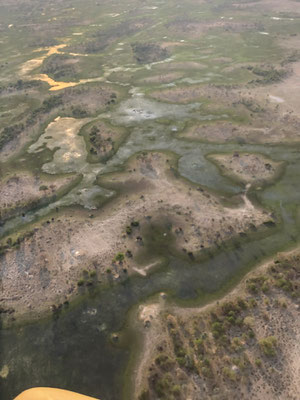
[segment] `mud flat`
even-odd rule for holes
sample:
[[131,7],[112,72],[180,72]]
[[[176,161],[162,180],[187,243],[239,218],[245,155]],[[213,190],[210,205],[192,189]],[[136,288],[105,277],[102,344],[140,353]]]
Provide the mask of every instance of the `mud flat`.
[[300,371],[299,320],[299,306],[300,253],[298,247],[294,252],[278,254],[277,257],[258,267],[254,272],[249,273],[239,285],[222,300],[201,308],[183,308],[167,305],[164,294],[160,294],[160,300],[155,303],[141,305],[138,311],[138,317],[143,328],[145,352],[136,371],[137,399],[204,399],[250,398],[255,399],[297,399],[300,388],[298,376]]
[[[171,243],[178,253],[190,260],[197,258],[204,250],[221,244],[225,241],[258,228],[265,229],[273,218],[269,212],[254,207],[251,203],[240,198],[236,206],[225,206],[220,197],[179,177],[177,171],[176,158],[171,154],[143,152],[130,159],[123,171],[101,176],[98,183],[111,190],[117,190],[119,194],[115,199],[98,211],[91,213],[84,211],[74,210],[62,215],[54,215],[31,226],[31,236],[20,232],[23,240],[18,242],[18,233],[10,239],[11,246],[5,246],[1,261],[2,265],[2,287],[3,295],[1,303],[4,310],[13,310],[14,317],[29,315],[37,317],[51,306],[63,303],[76,294],[81,286],[94,284],[94,279],[102,281],[126,279],[128,275],[137,272],[147,276],[151,263],[156,269],[160,261],[158,257],[150,257],[147,253],[149,230],[151,226],[158,227],[154,238],[164,245]],[[143,254],[147,256],[148,262],[143,261]],[[17,240],[18,246],[13,246]]]
[[246,185],[248,184],[257,186],[273,182],[283,171],[284,163],[274,161],[267,157],[261,154],[256,154],[235,152],[230,154],[209,154],[208,159],[216,163],[224,175],[232,178]]

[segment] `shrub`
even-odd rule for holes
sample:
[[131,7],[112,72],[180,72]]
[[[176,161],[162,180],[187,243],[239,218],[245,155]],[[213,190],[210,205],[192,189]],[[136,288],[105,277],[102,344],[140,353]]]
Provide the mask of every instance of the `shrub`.
[[224,332],[224,330],[223,326],[221,322],[215,322],[213,323],[212,323],[211,327],[212,329],[212,333],[215,338],[217,338],[221,336]]
[[250,298],[249,300],[249,304],[251,308],[252,308],[256,307],[257,303],[255,299],[254,298]]
[[223,369],[223,373],[226,377],[232,381],[235,381],[236,379],[236,373],[232,370],[227,367],[224,367]]
[[264,338],[259,341],[259,344],[263,352],[266,356],[275,356],[276,354],[277,338],[274,336],[271,336]]
[[196,348],[200,353],[203,349],[204,340],[201,338],[199,338],[194,341],[194,343]]
[[281,279],[276,280],[275,285],[280,288],[281,288],[285,291],[292,291],[292,286],[291,282],[283,278],[279,278]]
[[174,362],[168,355],[164,354],[160,354],[160,355],[156,357],[155,362],[155,364],[161,368],[161,369],[166,370],[170,370],[171,368],[174,364]]
[[176,395],[179,395],[181,391],[180,385],[174,385],[171,390],[172,393]]
[[122,262],[123,261],[125,257],[123,253],[119,252],[119,254],[118,252],[115,258],[116,261]]
[[150,399],[150,395],[148,390],[144,390],[139,396],[138,400],[148,400]]
[[262,290],[265,294],[266,293],[269,291],[269,287],[268,283],[264,283],[262,286]]
[[255,364],[257,367],[261,367],[262,365],[262,360],[258,358],[256,359],[255,360]]
[[251,282],[250,281],[247,285],[248,292],[249,291],[253,293],[257,293],[257,287],[255,283]]
[[246,301],[240,298],[238,298],[237,301],[238,306],[242,309],[244,310],[247,309],[247,303],[245,302]]
[[132,223],[131,221],[131,226],[134,227],[138,227],[139,226],[139,222],[137,221],[133,221]]

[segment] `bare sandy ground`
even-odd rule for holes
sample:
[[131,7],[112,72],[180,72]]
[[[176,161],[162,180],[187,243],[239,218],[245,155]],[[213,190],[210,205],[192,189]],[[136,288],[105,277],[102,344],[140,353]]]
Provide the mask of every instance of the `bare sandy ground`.
[[[292,66],[292,73],[285,79],[281,82],[277,84],[272,85],[266,88],[261,87],[255,89],[256,96],[260,99],[266,100],[275,104],[280,104],[280,108],[288,113],[292,112],[298,115],[300,103],[300,62],[295,62]],[[298,44],[300,45],[300,39]]]
[[237,180],[245,184],[250,184],[250,185],[270,182],[277,176],[282,169],[283,163],[274,161],[267,157],[261,154],[243,153],[236,152],[229,154],[210,154],[208,158],[216,163],[224,174]]
[[200,70],[206,68],[206,66],[205,65],[198,62],[192,61],[175,61],[173,62],[163,63],[155,65],[155,69],[162,70],[171,70],[169,71],[178,70]]
[[57,177],[47,177],[33,174],[24,172],[15,173],[0,182],[0,206],[1,210],[0,214],[2,219],[13,215],[17,211],[27,207],[34,203],[38,203],[42,199],[50,198],[65,186],[70,184],[73,180],[75,176]]
[[158,84],[169,83],[182,77],[184,75],[178,72],[171,72],[169,73],[164,73],[157,75],[152,76],[144,78],[140,80],[141,83],[154,84]]
[[[5,309],[15,309],[14,316],[31,313],[37,318],[41,312],[47,311],[51,305],[60,303],[77,293],[77,281],[81,278],[83,269],[95,270],[99,279],[104,279],[109,274],[110,279],[119,280],[136,270],[148,266],[138,264],[135,257],[144,241],[143,228],[146,232],[149,221],[159,224],[162,218],[168,218],[172,223],[171,231],[162,235],[174,235],[176,248],[184,254],[196,256],[204,249],[227,240],[242,232],[249,230],[254,226],[259,227],[265,222],[272,220],[270,213],[254,207],[249,201],[245,202],[241,201],[239,207],[226,208],[217,196],[202,188],[196,187],[181,178],[177,177],[173,157],[162,153],[144,153],[130,159],[124,172],[111,174],[101,178],[100,183],[121,189],[121,194],[112,202],[94,214],[94,218],[88,218],[88,214],[82,211],[68,213],[33,226],[33,236],[25,239],[19,247],[8,250],[1,258],[1,282],[2,296],[0,304]],[[126,254],[129,249],[134,256],[119,260],[114,259],[119,252]],[[139,221],[139,227],[132,229],[132,233],[125,233],[132,221]]]

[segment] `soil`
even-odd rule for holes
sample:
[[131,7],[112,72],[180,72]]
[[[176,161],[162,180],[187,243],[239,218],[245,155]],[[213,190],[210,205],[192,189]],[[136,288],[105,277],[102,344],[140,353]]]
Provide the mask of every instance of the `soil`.
[[53,198],[53,196],[57,195],[58,191],[71,184],[74,179],[74,176],[58,177],[54,178],[22,172],[16,173],[16,172],[0,182],[0,199],[1,217],[2,221],[17,214],[19,212],[24,211],[34,205],[39,203],[40,200],[45,200]]
[[218,165],[225,175],[232,177],[245,184],[252,184],[260,185],[264,182],[266,183],[274,180],[274,178],[278,176],[279,171],[283,165],[283,163],[274,161],[262,155],[258,154],[242,153],[236,152],[231,154],[213,154],[209,155],[209,159],[213,161]]

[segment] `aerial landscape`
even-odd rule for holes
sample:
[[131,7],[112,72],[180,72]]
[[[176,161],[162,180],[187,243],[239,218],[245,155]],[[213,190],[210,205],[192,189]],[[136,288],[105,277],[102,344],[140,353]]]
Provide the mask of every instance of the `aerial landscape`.
[[300,0],[0,0],[0,400],[230,400],[299,400],[300,393]]

